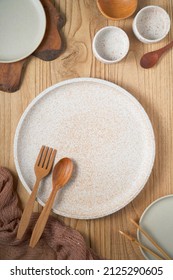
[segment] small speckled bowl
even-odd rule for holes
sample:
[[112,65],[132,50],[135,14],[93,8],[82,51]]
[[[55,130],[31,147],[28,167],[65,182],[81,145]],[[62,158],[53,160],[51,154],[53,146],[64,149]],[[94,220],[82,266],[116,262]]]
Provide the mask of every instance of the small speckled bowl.
[[93,40],[92,49],[93,47],[93,52],[96,58],[100,61],[107,64],[110,64],[118,62],[124,58],[127,54],[129,49],[129,39],[126,33],[120,28],[113,26],[109,26],[101,29],[97,32]]
[[154,43],[159,41],[163,39],[168,33],[170,29],[170,18],[166,11],[162,8],[158,6],[156,6],[150,5],[152,6],[147,6],[140,10],[135,17],[133,23],[133,29],[134,33],[139,40],[144,43]]

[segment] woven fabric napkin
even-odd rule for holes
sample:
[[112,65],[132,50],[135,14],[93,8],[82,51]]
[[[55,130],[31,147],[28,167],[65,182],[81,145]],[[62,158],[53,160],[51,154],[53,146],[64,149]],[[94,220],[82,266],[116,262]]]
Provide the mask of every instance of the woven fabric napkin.
[[35,248],[29,248],[29,242],[32,231],[39,214],[37,213],[33,213],[30,223],[26,232],[22,239],[23,240],[16,240],[16,236],[19,222],[22,214],[22,212],[18,204],[18,197],[14,189],[13,178],[11,174],[6,168],[0,167],[0,259],[3,260],[12,259],[10,260],[26,259],[35,260],[33,259],[46,260],[91,260],[100,259],[100,257],[96,255],[92,249],[88,248],[81,234],[77,231],[67,226],[55,218],[50,216],[47,223],[43,234]]

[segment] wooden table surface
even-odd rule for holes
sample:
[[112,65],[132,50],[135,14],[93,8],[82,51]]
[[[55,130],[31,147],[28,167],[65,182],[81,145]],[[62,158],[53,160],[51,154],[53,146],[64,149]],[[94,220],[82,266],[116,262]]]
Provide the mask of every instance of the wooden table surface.
[[[15,176],[18,192],[23,208],[28,198],[28,194],[19,181],[15,168],[13,154],[13,142],[15,130],[20,117],[27,106],[41,91],[50,86],[63,80],[76,77],[94,77],[104,79],[115,83],[129,91],[142,105],[148,114],[154,129],[156,144],[156,157],[152,173],[147,183],[141,192],[129,205],[117,212],[106,217],[94,220],[78,220],[60,217],[66,224],[78,230],[84,237],[88,245],[104,258],[111,259],[143,259],[139,249],[129,241],[124,239],[119,233],[120,229],[135,236],[136,231],[133,225],[129,222],[129,218],[139,219],[142,213],[147,206],[156,199],[164,195],[173,193],[173,143],[172,139],[173,133],[172,127],[173,123],[173,52],[169,51],[161,60],[159,64],[152,69],[145,70],[141,68],[139,64],[140,58],[145,52],[154,50],[164,45],[173,39],[172,33],[172,29],[164,40],[156,44],[145,45],[137,40],[132,31],[132,25],[133,17],[116,22],[104,18],[97,9],[96,1],[90,0],[58,0],[54,3],[66,17],[66,23],[63,29],[64,36],[66,39],[66,49],[62,55],[56,60],[49,62],[45,62],[33,57],[27,66],[20,91],[13,93],[0,92],[0,165],[9,168]],[[130,38],[130,49],[126,58],[117,64],[109,65],[105,65],[96,60],[92,53],[92,40],[96,31],[103,27],[108,25],[112,25],[120,27],[124,29]],[[166,9],[170,16],[172,21],[173,0],[158,0],[157,4]],[[140,0],[138,10],[144,6],[153,4],[157,1],[148,0],[144,1]],[[35,203],[35,211],[40,211],[42,207]]]

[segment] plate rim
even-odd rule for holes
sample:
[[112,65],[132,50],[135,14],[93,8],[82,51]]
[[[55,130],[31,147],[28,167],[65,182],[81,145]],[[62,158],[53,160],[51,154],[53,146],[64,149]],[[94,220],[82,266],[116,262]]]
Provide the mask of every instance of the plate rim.
[[[33,49],[32,47],[32,52],[30,49],[26,55],[20,56],[20,57],[16,59],[4,60],[4,59],[2,60],[0,56],[0,63],[12,63],[20,61],[30,56],[38,47],[41,43],[43,39],[45,34],[47,21],[46,18],[46,14],[43,6],[40,0],[34,0],[34,3],[38,4],[37,5],[37,9],[36,7],[37,11],[39,6],[39,8],[42,13],[43,29],[44,31],[42,32],[42,36],[40,36],[40,39],[36,46]],[[33,0],[29,0],[30,2],[32,1],[33,3]]]
[[[53,207],[52,210],[53,212],[64,217],[79,219],[83,219],[87,220],[90,219],[94,219],[104,217],[112,214],[120,210],[129,204],[141,191],[144,187],[148,180],[151,174],[154,165],[155,155],[155,140],[154,131],[149,117],[143,107],[135,97],[130,93],[126,90],[120,86],[112,82],[105,80],[97,78],[85,77],[81,77],[79,78],[75,78],[64,80],[53,85],[47,88],[37,95],[29,104],[25,109],[19,121],[15,132],[13,144],[14,143],[13,153],[14,151],[14,161],[17,173],[22,184],[25,188],[29,194],[31,194],[31,190],[26,183],[21,173],[19,164],[17,160],[17,141],[21,126],[25,118],[32,107],[43,97],[48,93],[53,90],[62,86],[67,85],[72,83],[83,82],[93,82],[109,86],[112,88],[116,89],[121,93],[127,96],[132,102],[136,104],[138,108],[142,111],[145,116],[145,120],[147,121],[148,126],[150,129],[150,134],[152,141],[152,154],[150,166],[148,174],[145,179],[143,184],[138,188],[137,192],[126,201],[122,206],[116,207],[110,211],[110,210],[99,215],[93,215],[88,217],[80,215],[80,217],[76,215],[70,215],[63,211],[59,211]],[[37,196],[37,201],[43,206],[46,204]]]
[[[167,194],[169,195],[165,195],[155,200],[146,207],[141,216],[139,220],[139,224],[141,224],[142,220],[146,214],[149,209],[154,205],[160,201],[161,201],[170,197],[173,197],[173,194]],[[152,260],[150,259],[149,259],[145,253],[145,252],[140,246],[140,250],[142,254],[145,258],[147,260]],[[138,228],[137,231],[137,237],[138,241],[142,241],[140,239],[140,232]]]

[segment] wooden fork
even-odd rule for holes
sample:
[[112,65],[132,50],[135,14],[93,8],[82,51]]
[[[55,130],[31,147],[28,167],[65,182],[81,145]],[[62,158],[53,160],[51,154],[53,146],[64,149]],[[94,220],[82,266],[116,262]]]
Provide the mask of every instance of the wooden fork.
[[23,212],[19,225],[18,231],[17,234],[17,239],[21,239],[25,232],[30,220],[31,215],[33,210],[34,204],[36,197],[40,181],[50,173],[51,169],[52,168],[56,153],[56,150],[45,146],[42,146],[41,148],[35,164],[34,169],[36,177],[36,181],[31,194]]

